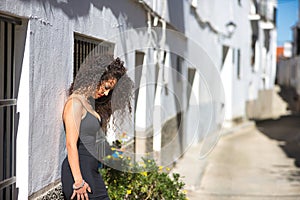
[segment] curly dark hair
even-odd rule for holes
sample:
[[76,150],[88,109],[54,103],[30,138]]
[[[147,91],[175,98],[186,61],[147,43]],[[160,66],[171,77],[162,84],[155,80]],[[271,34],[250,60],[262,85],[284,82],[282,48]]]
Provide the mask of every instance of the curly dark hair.
[[[117,82],[113,90],[111,90],[107,96],[103,96],[95,100],[95,109],[97,113],[101,116],[102,123],[102,127],[106,133],[108,124],[108,123],[112,114],[116,111],[121,111],[120,114],[123,115],[126,113],[126,108],[130,114],[132,110],[131,104],[132,96],[132,91],[134,86],[133,82],[126,73],[127,71],[124,66],[124,62],[117,58],[112,61],[106,68],[101,78],[100,85],[102,81],[105,81],[113,78],[117,78]],[[119,116],[121,124],[124,116]]]
[[[88,80],[85,84],[84,80],[85,79],[92,79],[91,75],[93,75],[89,73],[101,73],[101,79],[96,81],[98,86],[104,81],[116,78],[117,82],[115,86],[109,93],[107,96],[103,96],[95,100],[95,111],[100,115],[102,124],[102,129],[106,132],[108,127],[108,123],[112,114],[116,111],[118,111],[118,118],[119,124],[122,124],[124,118],[127,113],[131,113],[132,110],[131,103],[133,95],[132,91],[134,87],[133,81],[128,77],[126,68],[124,66],[124,62],[119,58],[113,59],[112,55],[105,56],[101,55],[89,57],[88,60],[79,68],[86,68],[80,71],[82,72],[75,77],[79,79],[78,83],[79,82],[83,82],[80,86],[84,85],[84,86],[90,82]],[[69,96],[78,88],[74,87],[74,82],[69,89]],[[94,71],[90,69],[98,69]],[[84,89],[83,92],[87,92]]]

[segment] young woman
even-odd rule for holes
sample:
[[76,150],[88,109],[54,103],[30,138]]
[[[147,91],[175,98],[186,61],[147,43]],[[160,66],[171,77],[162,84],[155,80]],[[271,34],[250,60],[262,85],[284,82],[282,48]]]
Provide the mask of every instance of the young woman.
[[93,56],[87,60],[80,68],[71,90],[71,94],[65,104],[63,115],[63,119],[65,127],[67,156],[63,162],[62,167],[62,172],[61,176],[63,192],[65,199],[75,199],[79,200],[94,199],[105,200],[109,199],[104,182],[98,171],[98,162],[101,158],[98,153],[96,140],[99,133],[105,138],[104,132],[107,130],[107,125],[111,115],[117,110],[127,110],[131,111],[130,103],[133,86],[131,79],[127,76],[125,68],[122,61],[118,58],[115,59],[111,56]]

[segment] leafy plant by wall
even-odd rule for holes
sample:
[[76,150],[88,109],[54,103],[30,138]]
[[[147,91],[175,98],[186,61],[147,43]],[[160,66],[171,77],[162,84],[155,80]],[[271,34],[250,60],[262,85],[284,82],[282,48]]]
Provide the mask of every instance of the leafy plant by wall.
[[[154,200],[183,200],[187,199],[185,190],[183,190],[184,184],[180,179],[180,175],[176,173],[171,174],[171,177],[169,174],[170,169],[162,167],[157,165],[153,159],[149,159],[143,158],[143,162],[131,162],[130,157],[125,157],[121,156],[116,158],[112,156],[107,156],[106,161],[111,160],[111,163],[104,167],[99,170],[104,180],[107,187],[108,193],[112,200],[124,200],[141,199],[145,200],[149,199]],[[113,162],[124,167],[122,171],[118,170],[113,167]]]

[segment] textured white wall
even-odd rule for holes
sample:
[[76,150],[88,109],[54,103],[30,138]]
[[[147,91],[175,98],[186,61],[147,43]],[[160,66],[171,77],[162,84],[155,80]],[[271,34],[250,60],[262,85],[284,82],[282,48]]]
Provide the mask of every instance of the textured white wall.
[[[244,1],[242,6],[238,6],[238,2],[232,1],[198,1],[198,4],[194,13],[190,11],[191,7],[187,7],[188,13],[193,13],[196,17],[187,16],[187,33],[188,37],[193,39],[205,50],[217,69],[220,69],[222,64],[222,45],[230,46],[230,51],[234,49],[240,49],[241,53],[241,65],[242,77],[240,80],[237,76],[237,67],[236,63],[230,62],[227,63],[225,68],[222,69],[222,79],[224,83],[226,100],[225,108],[226,112],[226,118],[229,120],[236,117],[244,116],[244,105],[247,97],[246,92],[239,92],[241,91],[245,91],[247,88],[246,82],[248,81],[248,75],[246,70],[250,67],[250,53],[249,51],[251,35],[250,24],[248,19],[249,7],[248,3]],[[227,34],[226,24],[231,21],[233,22],[238,26],[231,37],[227,37],[228,33]],[[216,85],[211,87],[217,87],[216,82],[211,82],[211,83]]]

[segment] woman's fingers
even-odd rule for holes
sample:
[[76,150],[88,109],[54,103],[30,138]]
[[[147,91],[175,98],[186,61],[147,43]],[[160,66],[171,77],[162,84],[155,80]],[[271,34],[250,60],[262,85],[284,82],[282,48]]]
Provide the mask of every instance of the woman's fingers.
[[89,200],[88,195],[86,192],[84,195],[86,200]]
[[88,192],[91,193],[91,189],[89,185],[87,184],[89,183],[86,183],[87,189]]
[[84,187],[78,190],[74,190],[72,195],[71,198],[72,199],[74,199],[75,195],[77,198],[77,200],[89,200],[87,192],[91,192],[90,193],[92,192],[90,187],[86,182],[84,186]]
[[76,192],[74,190],[73,193],[71,197],[71,200],[74,199],[74,198],[76,194]]

